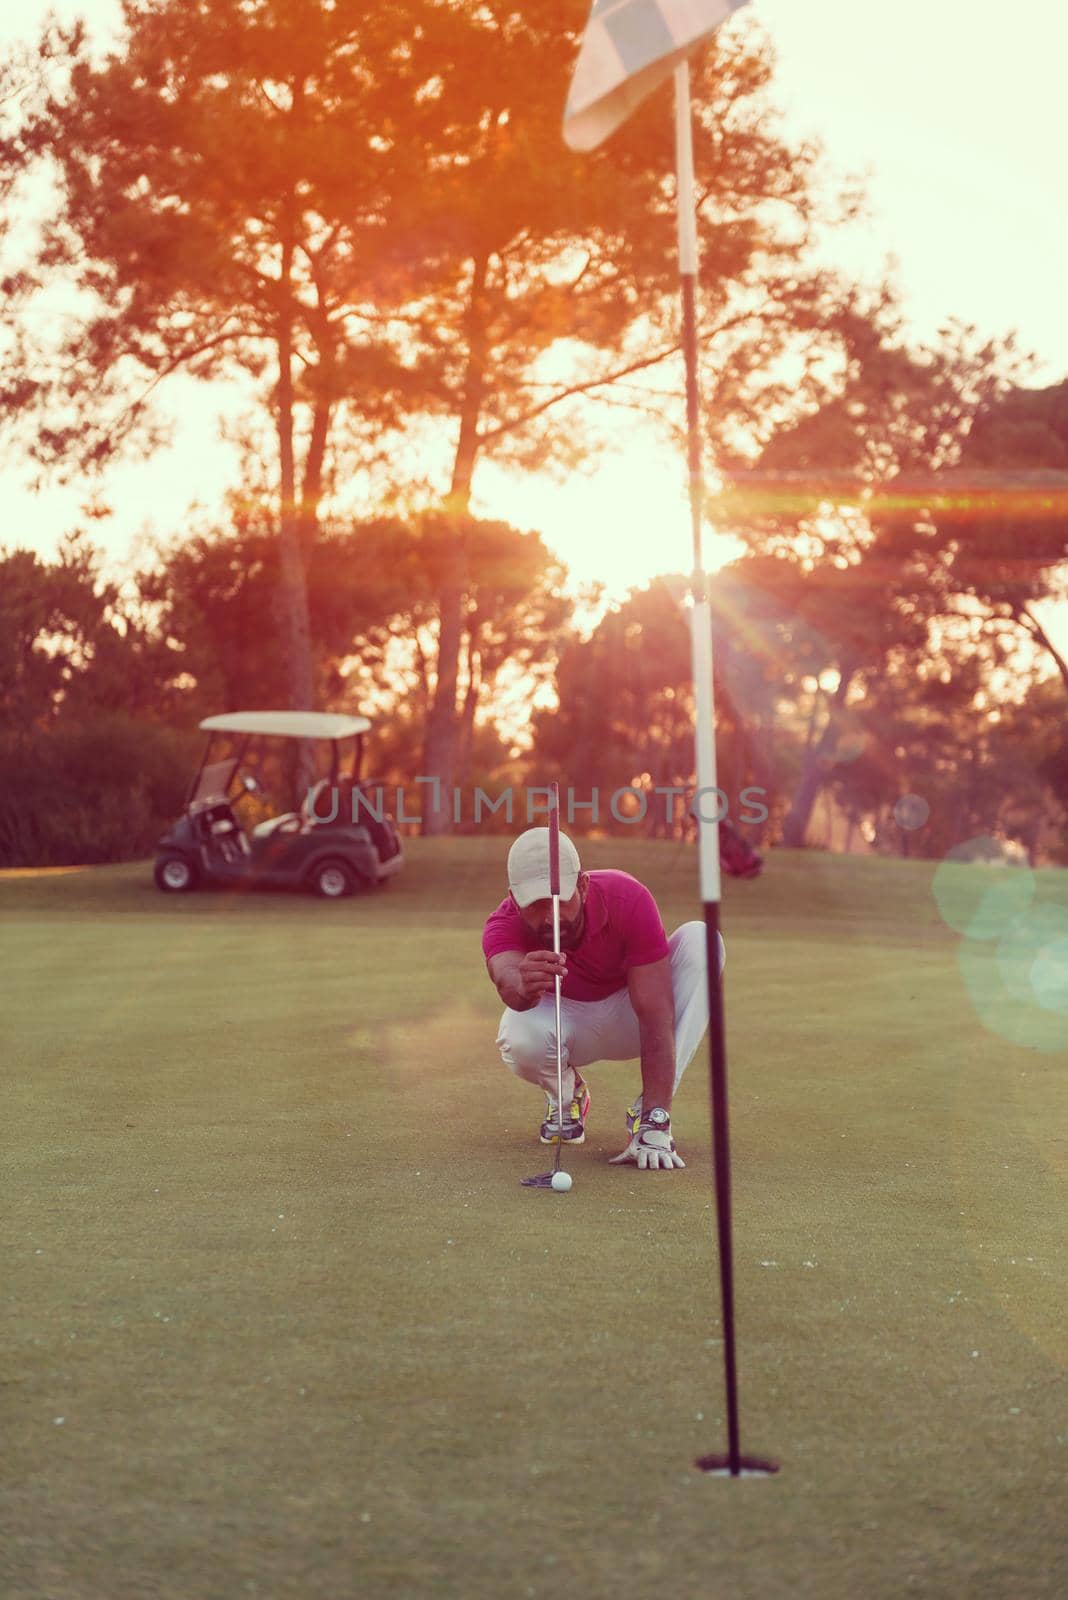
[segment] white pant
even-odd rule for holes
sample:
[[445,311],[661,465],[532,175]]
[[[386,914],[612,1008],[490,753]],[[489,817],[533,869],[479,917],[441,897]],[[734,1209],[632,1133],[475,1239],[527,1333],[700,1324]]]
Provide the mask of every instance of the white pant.
[[[600,1060],[629,1060],[641,1057],[639,1023],[626,987],[605,999],[593,1001],[561,1000],[563,1087],[565,1103],[574,1095],[574,1070]],[[708,1024],[705,925],[693,920],[680,926],[668,940],[675,1013],[675,1089],[694,1055]],[[528,1011],[504,1009],[496,1042],[504,1062],[518,1077],[536,1084],[556,1097],[555,996],[550,992]],[[719,940],[719,969],[722,974],[726,953],[721,934]]]

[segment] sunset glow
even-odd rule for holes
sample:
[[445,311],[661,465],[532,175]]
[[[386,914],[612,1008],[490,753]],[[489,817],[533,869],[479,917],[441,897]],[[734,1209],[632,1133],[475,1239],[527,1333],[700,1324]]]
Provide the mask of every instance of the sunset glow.
[[[791,0],[753,0],[746,22],[772,37],[779,60],[775,94],[794,130],[824,138],[832,172],[867,172],[872,214],[863,224],[839,232],[822,246],[826,259],[874,276],[895,256],[908,310],[920,334],[929,334],[949,315],[971,319],[990,335],[1020,328],[1023,346],[1035,349],[1050,380],[1068,371],[1068,322],[1063,313],[1063,284],[1068,281],[1068,232],[1064,220],[1058,116],[1061,64],[1068,56],[1068,14],[1034,0],[1017,8],[1011,29],[990,30],[963,0],[947,0],[939,7],[907,0],[895,9],[895,27],[874,29],[869,13],[846,0],[817,0],[801,9]],[[685,570],[690,561],[684,463],[661,442],[622,420],[617,445],[592,474],[558,484],[501,472],[488,460],[476,473],[475,496],[484,513],[540,530],[572,571],[576,583],[603,582],[615,595],[661,571]],[[229,406],[229,398],[179,379],[161,397],[177,428],[173,445],[149,462],[115,466],[100,489],[111,515],[92,526],[92,536],[121,572],[142,529],[169,536],[186,522],[189,502],[216,508],[238,469],[232,449],[217,440],[213,415]],[[16,459],[0,468],[3,538],[50,554],[80,518],[81,491],[47,486],[34,496]],[[120,17],[116,0],[61,0],[54,8],[63,19],[82,15],[103,42]],[[7,38],[30,38],[49,8],[40,4],[9,14],[1,26]],[[709,535],[705,554],[712,568],[735,557],[740,547],[727,536]],[[1030,490],[997,499],[998,511],[1036,504]],[[843,69],[847,59],[867,64],[853,73]]]

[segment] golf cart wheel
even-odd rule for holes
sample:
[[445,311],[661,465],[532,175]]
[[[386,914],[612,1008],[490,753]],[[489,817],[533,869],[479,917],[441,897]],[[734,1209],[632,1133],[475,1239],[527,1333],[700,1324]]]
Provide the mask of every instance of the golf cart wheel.
[[352,869],[345,863],[339,860],[328,860],[318,865],[311,875],[311,884],[316,894],[323,898],[336,899],[351,895],[356,887],[356,877]]
[[182,893],[192,891],[197,885],[197,872],[194,863],[183,855],[175,853],[163,856],[157,861],[154,868],[154,877],[157,888],[166,893]]

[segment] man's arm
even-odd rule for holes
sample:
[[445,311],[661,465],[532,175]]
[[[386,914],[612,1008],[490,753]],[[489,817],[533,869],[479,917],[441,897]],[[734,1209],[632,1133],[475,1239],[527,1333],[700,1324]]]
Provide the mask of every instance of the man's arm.
[[628,989],[633,1008],[638,1019],[640,1036],[643,1110],[659,1107],[670,1112],[675,1082],[675,1010],[669,956],[660,960],[631,968],[628,973]]
[[506,951],[490,957],[487,963],[489,975],[506,1007],[518,1011],[532,1010],[544,994],[554,990],[554,975],[558,970],[562,979],[566,974],[566,962],[564,957],[551,951],[536,950],[531,952]]

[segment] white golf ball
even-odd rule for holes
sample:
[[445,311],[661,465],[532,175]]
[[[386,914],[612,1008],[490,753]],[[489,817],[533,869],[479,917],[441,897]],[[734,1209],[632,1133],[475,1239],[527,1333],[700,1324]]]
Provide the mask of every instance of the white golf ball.
[[570,1190],[572,1186],[572,1178],[566,1171],[557,1171],[552,1175],[551,1184],[552,1189],[562,1193]]

